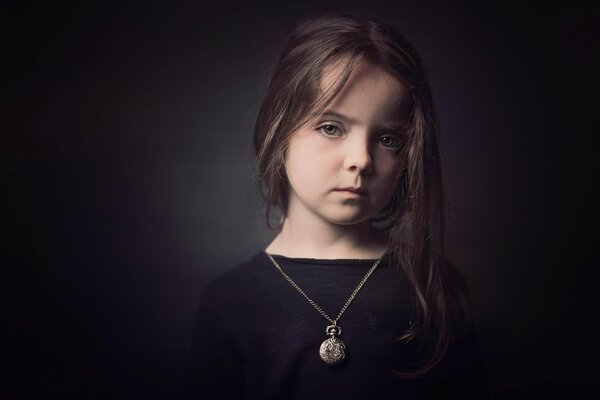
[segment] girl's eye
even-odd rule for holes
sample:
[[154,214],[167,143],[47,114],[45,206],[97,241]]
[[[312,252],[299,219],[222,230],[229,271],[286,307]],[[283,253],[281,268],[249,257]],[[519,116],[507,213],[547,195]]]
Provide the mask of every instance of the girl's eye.
[[380,142],[384,147],[389,148],[393,150],[398,150],[400,149],[402,144],[400,139],[396,136],[383,136],[381,137],[380,138]]
[[336,126],[331,124],[326,124],[317,128],[318,131],[324,135],[330,137],[339,137],[343,134],[340,129]]

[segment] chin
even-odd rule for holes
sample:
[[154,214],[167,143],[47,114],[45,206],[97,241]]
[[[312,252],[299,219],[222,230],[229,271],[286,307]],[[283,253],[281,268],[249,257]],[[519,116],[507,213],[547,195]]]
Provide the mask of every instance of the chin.
[[328,221],[334,224],[347,226],[361,224],[370,221],[372,215],[368,215],[344,216],[340,216],[329,218],[327,218]]

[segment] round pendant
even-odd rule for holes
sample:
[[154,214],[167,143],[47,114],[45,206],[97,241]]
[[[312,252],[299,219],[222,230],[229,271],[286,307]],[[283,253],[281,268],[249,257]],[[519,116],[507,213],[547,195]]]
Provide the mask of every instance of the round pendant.
[[334,366],[342,364],[346,357],[346,347],[344,343],[338,338],[333,337],[327,339],[321,344],[319,353],[321,358],[325,363],[329,365]]

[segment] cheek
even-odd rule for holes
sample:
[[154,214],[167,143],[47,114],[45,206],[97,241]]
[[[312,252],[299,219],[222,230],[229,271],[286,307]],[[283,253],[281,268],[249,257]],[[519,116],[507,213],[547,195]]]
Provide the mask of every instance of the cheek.
[[299,142],[290,147],[286,156],[285,167],[288,178],[292,184],[298,188],[308,186],[317,179],[319,178],[319,172],[323,170],[323,167],[320,163],[319,159],[311,149],[308,143]]
[[332,149],[319,143],[319,141],[311,137],[303,137],[291,143],[286,156],[286,168],[289,174],[294,175],[296,179],[307,180],[318,180],[329,176],[332,169],[335,158],[332,153]]
[[377,205],[382,207],[390,201],[396,189],[395,185],[397,176],[400,172],[402,165],[401,160],[395,157],[388,157],[381,160],[378,165],[380,180],[378,185],[381,191],[381,197],[378,201],[381,203]]
[[377,169],[382,177],[384,177],[386,181],[389,180],[393,180],[394,178],[399,172],[403,164],[401,159],[397,157],[392,153],[388,151],[382,154],[378,158]]

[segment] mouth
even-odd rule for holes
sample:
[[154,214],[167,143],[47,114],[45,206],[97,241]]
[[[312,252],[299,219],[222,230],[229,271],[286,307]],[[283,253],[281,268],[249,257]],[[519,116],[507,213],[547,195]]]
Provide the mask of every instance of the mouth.
[[345,188],[341,188],[335,189],[335,191],[352,194],[359,196],[367,196],[367,195],[366,191],[362,188],[358,187],[343,187]]

